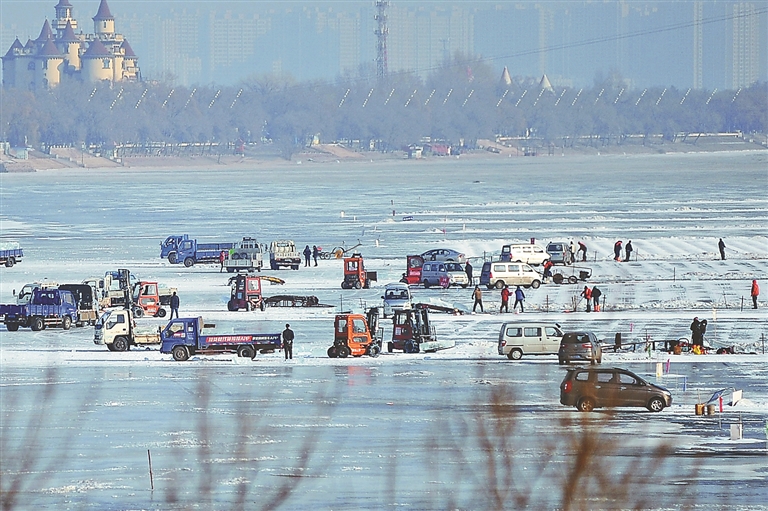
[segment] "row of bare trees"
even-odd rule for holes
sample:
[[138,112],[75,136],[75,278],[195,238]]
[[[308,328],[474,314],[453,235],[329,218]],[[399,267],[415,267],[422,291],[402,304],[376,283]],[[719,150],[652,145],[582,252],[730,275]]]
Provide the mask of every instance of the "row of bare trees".
[[323,142],[375,140],[381,150],[397,149],[427,137],[470,146],[479,138],[532,135],[554,144],[566,137],[590,136],[611,138],[634,134],[661,134],[670,139],[680,132],[768,132],[768,83],[759,83],[744,89],[724,91],[689,90],[660,87],[641,90],[626,87],[623,79],[614,77],[598,81],[591,88],[541,88],[537,79],[515,79],[511,85],[500,83],[498,74],[483,62],[457,58],[423,80],[410,74],[392,75],[385,83],[365,80],[297,83],[289,79],[266,76],[252,77],[236,87],[201,86],[194,88],[173,87],[162,83],[91,84],[65,83],[51,90],[28,91],[15,89],[3,90],[0,117],[2,129],[1,138],[15,146],[90,145],[211,142],[222,144],[238,141],[275,143],[286,158],[316,136]]

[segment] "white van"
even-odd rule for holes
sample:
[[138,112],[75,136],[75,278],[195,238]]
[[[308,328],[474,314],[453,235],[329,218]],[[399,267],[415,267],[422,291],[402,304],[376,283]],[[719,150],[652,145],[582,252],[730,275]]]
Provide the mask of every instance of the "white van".
[[383,302],[383,318],[394,316],[394,312],[400,310],[410,310],[412,307],[412,296],[409,288],[407,284],[399,283],[390,283],[385,286],[384,296],[382,296]]
[[503,261],[520,262],[537,266],[543,263],[551,258],[550,254],[542,247],[537,244],[515,244],[503,245],[500,259]]
[[527,288],[531,287],[535,289],[540,287],[542,280],[541,275],[527,264],[497,261],[495,262],[485,262],[483,265],[480,278],[480,285],[484,285],[489,289],[495,288],[502,289],[505,284],[511,286],[523,286]]
[[455,262],[425,262],[422,267],[421,282],[426,289],[432,286],[440,286],[446,288],[452,286],[468,287],[469,281],[463,264]]
[[511,360],[519,360],[524,355],[557,355],[563,335],[561,328],[558,324],[553,324],[530,322],[509,322],[502,325],[499,335],[498,348],[499,355],[505,355]]

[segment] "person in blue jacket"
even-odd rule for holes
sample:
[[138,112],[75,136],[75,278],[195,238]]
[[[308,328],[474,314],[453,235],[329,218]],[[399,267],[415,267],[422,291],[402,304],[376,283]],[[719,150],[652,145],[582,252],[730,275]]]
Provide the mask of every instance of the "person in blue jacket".
[[513,307],[513,312],[516,311],[516,308],[519,303],[520,306],[520,313],[524,312],[523,301],[524,303],[525,296],[520,286],[517,286],[516,290],[515,291],[515,301]]

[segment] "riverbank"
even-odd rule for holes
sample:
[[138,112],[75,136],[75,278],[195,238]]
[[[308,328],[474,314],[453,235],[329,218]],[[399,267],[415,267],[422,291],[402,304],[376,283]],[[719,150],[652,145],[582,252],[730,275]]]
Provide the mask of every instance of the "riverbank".
[[433,161],[446,158],[481,159],[566,157],[579,156],[698,153],[746,151],[768,151],[766,137],[762,135],[755,138],[690,138],[671,142],[660,139],[630,139],[620,144],[605,144],[598,139],[569,146],[525,147],[519,144],[506,144],[488,140],[478,140],[478,148],[465,151],[459,155],[447,156],[426,155],[415,158],[404,151],[355,151],[338,144],[321,144],[296,153],[288,160],[282,157],[274,147],[267,145],[247,147],[244,155],[224,154],[207,154],[184,156],[131,156],[115,160],[70,148],[51,150],[51,155],[30,149],[26,159],[19,159],[6,155],[0,155],[0,172],[22,172],[53,171],[71,168],[106,169],[133,168],[140,169],[148,168],[171,170],[183,168],[226,168],[232,170],[245,170],[268,166],[300,165],[310,163],[326,163],[390,161],[419,159]]

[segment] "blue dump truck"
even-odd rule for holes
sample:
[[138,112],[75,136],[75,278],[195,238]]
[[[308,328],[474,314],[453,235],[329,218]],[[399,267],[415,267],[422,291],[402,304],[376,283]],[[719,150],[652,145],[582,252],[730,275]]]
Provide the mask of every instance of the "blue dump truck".
[[204,324],[202,317],[171,320],[161,332],[161,353],[171,354],[176,361],[187,361],[192,355],[235,353],[241,357],[254,358],[258,352],[269,353],[282,349],[281,334],[225,334],[207,333],[204,329],[213,329],[216,325]]
[[38,288],[33,291],[31,299],[28,304],[16,304],[0,305],[0,314],[4,317],[3,321],[8,331],[16,331],[21,327],[28,327],[35,331],[40,331],[47,327],[60,327],[66,330],[70,329],[73,323],[80,323],[78,313],[77,301],[71,291],[58,289],[42,289]]
[[167,258],[170,264],[179,264],[183,263],[185,267],[190,267],[197,263],[219,263],[221,252],[228,252],[234,248],[236,244],[231,242],[215,243],[200,243],[195,239],[190,239],[187,234],[168,236],[165,241],[161,243],[161,258]]
[[4,264],[5,266],[10,268],[22,260],[23,254],[23,250],[15,243],[4,243],[0,245],[0,264]]

